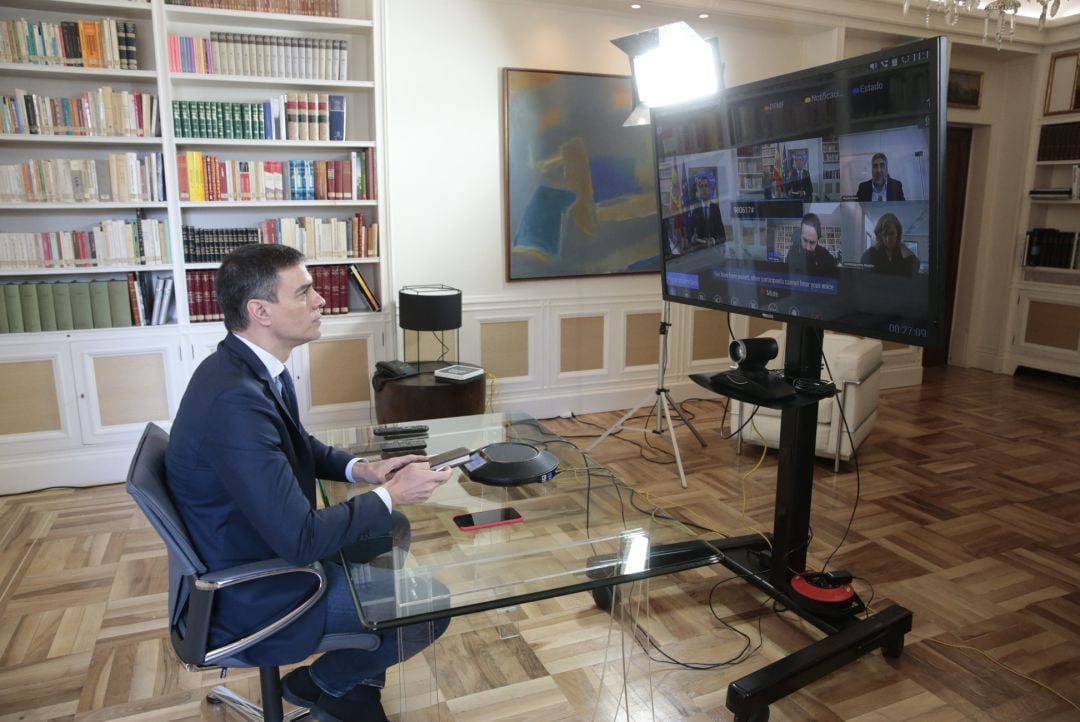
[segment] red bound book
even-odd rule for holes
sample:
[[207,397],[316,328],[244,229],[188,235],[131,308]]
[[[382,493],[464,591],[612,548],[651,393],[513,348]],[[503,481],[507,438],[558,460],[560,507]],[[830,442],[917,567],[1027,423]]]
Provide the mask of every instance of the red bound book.
[[352,196],[353,181],[352,174],[352,164],[350,160],[342,160],[341,187],[342,191],[341,200],[355,200]]
[[340,305],[339,307],[342,314],[347,314],[349,311],[349,279],[347,267],[343,265],[334,266],[337,272],[337,288],[339,293]]
[[190,321],[195,322],[201,320],[198,314],[197,277],[197,272],[192,271],[188,271],[186,275],[186,282],[188,298],[189,313]]
[[223,162],[216,162],[215,189],[217,196],[219,200],[228,200],[226,192],[228,188],[227,168],[227,164]]
[[338,193],[337,183],[336,178],[338,161],[333,160],[326,162],[326,177],[327,195],[328,199],[333,201],[340,200]]
[[185,152],[179,152],[176,157],[179,192],[179,197],[181,201],[190,201],[189,179],[188,175],[187,156]]
[[216,286],[215,279],[217,275],[213,272],[207,271],[207,284],[210,290],[209,297],[210,318],[213,320],[223,320],[223,314],[217,299]]

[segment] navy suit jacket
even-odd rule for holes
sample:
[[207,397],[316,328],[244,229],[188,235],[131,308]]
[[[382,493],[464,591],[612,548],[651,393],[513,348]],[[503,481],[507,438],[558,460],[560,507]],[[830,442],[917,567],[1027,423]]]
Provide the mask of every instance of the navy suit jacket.
[[[889,176],[886,180],[886,201],[904,201],[905,199],[901,182]],[[860,183],[857,192],[857,201],[862,202],[871,202],[873,195],[872,180],[868,180]]]
[[691,214],[691,232],[693,236],[699,239],[713,238],[718,244],[726,241],[726,234],[719,204],[714,202],[708,205],[708,218],[703,207],[695,207]]
[[[241,341],[230,333],[216,351],[201,363],[190,381],[172,427],[166,457],[167,485],[198,554],[211,571],[277,557],[299,566],[331,556],[344,545],[373,536],[390,534],[390,513],[379,496],[368,492],[326,509],[315,510],[316,478],[344,480],[346,466],[353,456],[325,445],[308,434],[288,409],[262,361]],[[309,575],[276,576],[218,591],[211,630],[211,645],[217,646],[245,635],[294,608],[314,587]],[[237,656],[254,665],[291,663],[308,657],[322,637],[326,613],[325,596],[297,621]]]

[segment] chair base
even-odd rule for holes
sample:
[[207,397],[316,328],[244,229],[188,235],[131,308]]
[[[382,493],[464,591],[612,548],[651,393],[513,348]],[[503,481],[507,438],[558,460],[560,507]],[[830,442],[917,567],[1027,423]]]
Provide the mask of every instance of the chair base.
[[[213,704],[223,704],[240,714],[243,718],[257,722],[263,722],[265,718],[262,707],[235,692],[224,685],[216,685],[207,696],[207,701]],[[308,719],[310,715],[310,710],[303,708],[297,708],[285,714],[281,719],[285,722]]]

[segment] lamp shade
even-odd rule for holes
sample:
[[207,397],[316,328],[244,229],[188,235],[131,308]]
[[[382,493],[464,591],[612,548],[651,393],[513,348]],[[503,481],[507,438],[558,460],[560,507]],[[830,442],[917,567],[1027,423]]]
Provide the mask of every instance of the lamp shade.
[[461,290],[444,285],[420,285],[400,288],[398,300],[399,324],[403,329],[419,331],[443,331],[461,328],[462,310]]

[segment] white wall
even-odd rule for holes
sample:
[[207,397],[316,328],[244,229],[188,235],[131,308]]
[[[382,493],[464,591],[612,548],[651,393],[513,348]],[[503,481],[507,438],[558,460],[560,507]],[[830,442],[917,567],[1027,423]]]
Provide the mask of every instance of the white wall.
[[[529,375],[500,381],[498,397],[504,406],[543,416],[568,411],[583,412],[630,407],[656,387],[656,367],[629,367],[624,359],[626,314],[660,310],[659,277],[655,274],[507,283],[504,205],[502,70],[507,67],[629,75],[628,58],[609,40],[673,21],[662,17],[511,0],[392,0],[387,3],[386,69],[389,206],[391,262],[391,296],[403,285],[442,282],[463,289],[462,359],[478,361],[479,324],[488,321],[526,321],[529,325]],[[836,34],[821,32],[799,35],[799,28],[778,29],[756,20],[744,20],[742,29],[727,23],[698,23],[694,28],[705,37],[718,36],[727,67],[726,82],[730,86],[802,68],[806,55],[830,54],[816,63],[835,59]],[[560,370],[560,319],[577,315],[605,317],[605,348],[603,369],[569,373]],[[668,383],[676,397],[701,393],[688,379],[688,372],[701,369],[688,361],[691,335],[690,308],[674,308]]]
[[[660,294],[657,275],[507,283],[505,276],[504,184],[502,158],[502,68],[521,68],[629,74],[628,58],[608,40],[669,21],[655,17],[487,0],[392,0],[389,4],[387,49],[390,210],[394,287],[412,283],[445,282],[462,287],[465,296],[546,297],[598,296],[644,292]],[[705,36],[718,35],[728,65],[727,82],[733,84],[798,69],[801,56],[763,51],[793,42],[790,36],[757,31],[749,33],[702,23],[695,28]]]

